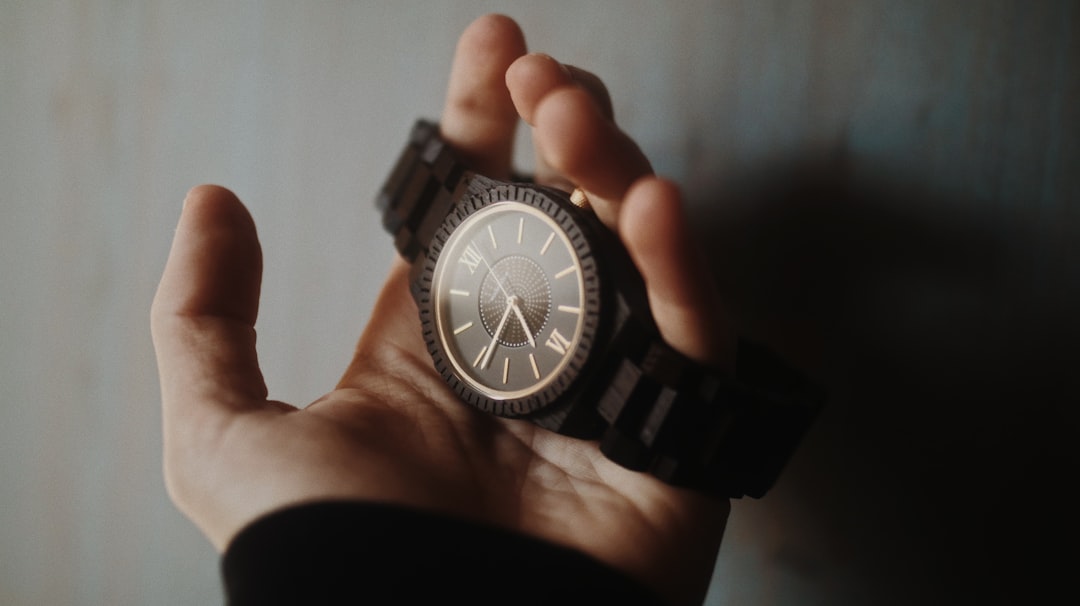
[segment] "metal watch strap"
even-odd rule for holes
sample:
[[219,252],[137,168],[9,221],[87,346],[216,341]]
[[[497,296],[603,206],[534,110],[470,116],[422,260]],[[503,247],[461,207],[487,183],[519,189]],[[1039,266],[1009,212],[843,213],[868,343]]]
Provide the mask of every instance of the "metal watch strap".
[[[612,340],[614,359],[606,368],[608,376],[597,379],[607,383],[596,409],[607,425],[601,437],[601,449],[608,458],[628,468],[649,472],[665,482],[732,498],[747,496],[759,498],[771,487],[823,403],[823,393],[767,351],[751,343],[740,341],[735,378],[721,376],[686,358],[636,322],[625,322]],[[468,170],[441,137],[436,123],[419,119],[413,127],[408,142],[376,199],[385,229],[393,235],[396,250],[411,263],[425,254],[432,237],[472,179],[481,178]]]

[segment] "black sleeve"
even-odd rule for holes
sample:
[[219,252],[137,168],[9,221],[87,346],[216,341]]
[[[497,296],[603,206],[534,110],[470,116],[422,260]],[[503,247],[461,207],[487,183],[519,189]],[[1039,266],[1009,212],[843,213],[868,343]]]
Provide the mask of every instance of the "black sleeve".
[[582,553],[507,530],[437,514],[388,505],[359,502],[325,502],[292,507],[257,520],[236,536],[223,557],[222,566],[227,603],[236,606],[255,604],[417,604],[438,603],[477,604],[617,604],[621,606],[661,603],[650,591],[623,574]]

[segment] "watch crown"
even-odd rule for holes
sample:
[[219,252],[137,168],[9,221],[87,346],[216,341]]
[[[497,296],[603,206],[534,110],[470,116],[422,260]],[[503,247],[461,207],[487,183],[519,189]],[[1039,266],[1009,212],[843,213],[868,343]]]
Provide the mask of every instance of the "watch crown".
[[588,198],[584,191],[579,188],[575,188],[570,195],[570,201],[576,206],[583,209],[587,209],[591,208]]

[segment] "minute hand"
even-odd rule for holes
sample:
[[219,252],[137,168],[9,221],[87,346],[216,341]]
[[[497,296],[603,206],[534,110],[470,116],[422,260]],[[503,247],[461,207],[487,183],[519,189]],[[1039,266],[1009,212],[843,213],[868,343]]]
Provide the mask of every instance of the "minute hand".
[[483,370],[488,367],[493,356],[495,348],[507,321],[513,305],[509,299],[507,305],[492,339],[481,361],[480,368]]
[[530,329],[522,312],[516,301],[511,300],[510,306],[511,306],[527,337],[529,343],[533,348],[537,347]]

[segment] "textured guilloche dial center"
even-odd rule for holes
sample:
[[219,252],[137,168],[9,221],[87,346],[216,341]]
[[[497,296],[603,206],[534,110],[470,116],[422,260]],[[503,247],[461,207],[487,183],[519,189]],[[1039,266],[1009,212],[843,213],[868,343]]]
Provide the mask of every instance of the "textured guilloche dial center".
[[543,388],[561,371],[571,357],[582,331],[583,288],[581,264],[570,242],[556,222],[537,208],[513,202],[498,202],[473,213],[453,231],[437,261],[434,278],[436,326],[448,358],[456,374],[474,388],[495,399],[521,398]]
[[481,283],[479,306],[480,316],[485,328],[493,335],[500,317],[508,306],[514,316],[521,315],[525,321],[515,317],[499,337],[499,342],[508,347],[518,347],[526,345],[547,323],[551,310],[551,285],[541,266],[530,258],[520,255],[510,255],[495,262]]

